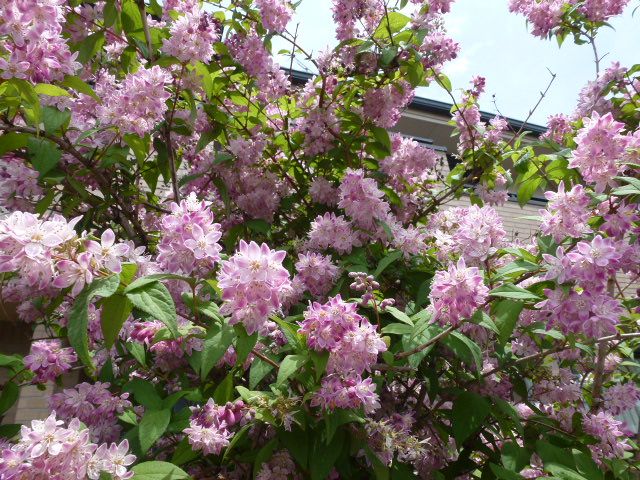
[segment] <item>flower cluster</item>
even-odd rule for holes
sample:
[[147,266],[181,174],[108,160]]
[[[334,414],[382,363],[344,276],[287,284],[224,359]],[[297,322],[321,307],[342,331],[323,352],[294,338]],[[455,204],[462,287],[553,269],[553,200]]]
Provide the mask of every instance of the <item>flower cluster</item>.
[[333,19],[336,24],[336,36],[339,41],[347,40],[358,35],[357,23],[360,19],[364,24],[367,31],[376,28],[381,17],[381,14],[377,0],[333,0]]
[[179,203],[172,202],[170,206],[171,213],[163,216],[160,222],[160,230],[161,238],[158,247],[158,262],[164,270],[172,273],[189,274],[196,272],[204,274],[211,270],[220,258],[220,252],[222,248],[218,243],[222,234],[220,225],[214,222],[214,217],[206,202],[197,200],[196,196],[193,192]]
[[0,49],[9,53],[8,59],[0,57],[0,77],[6,79],[13,78],[28,79],[35,83],[62,80],[65,75],[73,75],[82,67],[76,60],[78,52],[72,53],[67,42],[62,33],[65,7],[60,1],[38,0],[26,2],[15,0],[9,0],[0,4],[0,17],[3,21],[0,25],[0,35],[8,37],[0,41]]
[[622,458],[626,451],[631,449],[628,440],[621,429],[622,422],[617,420],[612,416],[603,412],[595,414],[586,414],[583,418],[583,428],[586,433],[594,437],[599,441],[595,444],[589,446],[593,456],[594,460],[599,461],[606,458]]
[[579,130],[575,140],[577,144],[569,163],[570,167],[578,169],[583,177],[587,182],[595,184],[596,192],[602,192],[607,185],[614,185],[613,177],[617,175],[620,169],[618,163],[623,157],[628,144],[627,138],[621,134],[625,124],[615,121],[610,112],[601,116],[595,111],[592,116],[586,120],[583,128]]
[[326,179],[321,177],[316,177],[311,183],[309,189],[309,193],[314,202],[329,206],[333,206],[337,205],[337,189],[333,186],[331,182]]
[[556,241],[562,241],[566,236],[574,237],[578,237],[590,231],[586,221],[590,218],[590,212],[587,207],[590,205],[590,199],[582,185],[575,185],[568,193],[565,189],[564,182],[560,182],[556,192],[550,191],[545,193],[545,196],[549,201],[546,208],[539,211],[542,218],[541,230],[544,234],[553,236]]
[[547,1],[529,0],[509,0],[509,8],[511,12],[522,14],[533,27],[532,34],[541,37],[547,37],[551,31],[559,25],[562,19],[563,8],[567,0],[551,0]]
[[265,244],[259,245],[255,242],[247,243],[241,239],[237,253],[227,261],[222,262],[221,269],[218,277],[219,285],[222,290],[222,298],[225,302],[221,309],[222,313],[231,314],[230,324],[243,323],[249,336],[262,328],[267,320],[269,315],[281,307],[282,296],[290,286],[289,272],[281,265],[286,255],[285,251],[273,251]]
[[256,5],[258,6],[263,24],[266,29],[281,33],[285,30],[287,24],[292,17],[293,13],[291,8],[286,0],[256,0]]
[[79,217],[68,222],[61,216],[55,215],[49,220],[43,221],[33,214],[17,211],[0,222],[0,272],[16,272],[27,285],[41,289],[52,287],[61,288],[72,287],[71,292],[73,296],[78,295],[84,286],[91,283],[95,277],[113,272],[119,272],[123,258],[129,251],[129,246],[122,243],[116,243],[113,231],[107,230],[102,234],[101,243],[90,240],[84,240],[76,235],[73,227],[80,221]]
[[363,106],[363,112],[366,117],[371,120],[378,126],[384,128],[391,128],[395,126],[399,120],[403,109],[410,103],[414,96],[414,91],[407,81],[402,81],[396,84],[391,84],[381,87],[371,89],[364,93]]
[[[326,350],[330,352],[327,368],[327,372],[336,374],[325,380],[322,390],[318,395],[322,399],[317,401],[326,408],[349,408],[342,406],[346,400],[341,398],[342,393],[335,391],[340,384],[348,385],[357,392],[375,392],[375,388],[371,391],[368,384],[359,377],[365,371],[370,371],[380,352],[386,351],[387,347],[369,321],[358,314],[356,304],[344,302],[339,294],[324,304],[313,302],[306,311],[299,332],[307,336],[308,346],[315,350]],[[371,398],[358,396],[350,402],[370,402]]]
[[320,390],[312,397],[311,406],[318,406],[325,410],[361,408],[362,407],[366,413],[372,413],[380,408],[379,398],[376,392],[376,387],[371,378],[362,379],[360,375],[350,374],[343,376],[336,374],[332,374],[324,378]]
[[489,290],[484,284],[484,279],[477,267],[467,267],[463,257],[455,265],[451,264],[447,271],[439,271],[435,274],[430,294],[431,306],[433,313],[433,319],[442,325],[457,326],[463,320],[471,317],[487,298]]
[[348,169],[339,187],[339,199],[338,206],[343,209],[350,218],[360,227],[371,230],[375,229],[375,220],[381,220],[385,218],[389,212],[390,208],[388,203],[384,199],[384,193],[379,189],[375,180],[370,178],[365,177],[363,170],[356,170]]
[[116,126],[122,134],[129,133],[135,133],[142,136],[154,129],[163,119],[164,115],[168,108],[166,102],[172,94],[164,87],[171,82],[171,76],[159,66],[156,65],[148,69],[142,66],[134,73],[128,74],[121,83],[117,83],[113,77],[103,77],[99,82],[103,92],[102,103],[96,106],[96,116],[103,126]]
[[296,277],[302,282],[312,295],[317,296],[325,296],[332,286],[339,274],[339,268],[331,262],[331,256],[327,256],[311,252],[304,254],[300,254],[295,266],[297,273]]
[[255,478],[258,480],[300,480],[302,477],[298,474],[298,470],[295,463],[287,450],[281,450],[273,454],[268,463],[261,464],[259,472]]
[[169,29],[170,33],[170,37],[164,40],[162,51],[167,54],[175,57],[183,63],[195,62],[200,61],[204,63],[209,63],[214,53],[213,44],[219,40],[216,24],[210,16],[206,13],[199,13],[198,15],[188,14],[181,16],[175,21],[171,25]]
[[283,94],[289,88],[289,81],[264,46],[260,37],[254,32],[250,32],[246,35],[236,35],[229,40],[228,45],[231,52],[236,61],[243,67],[247,74],[255,78],[257,87],[260,92],[260,96],[266,99],[272,99],[277,98]]
[[17,443],[3,450],[0,454],[0,478],[7,479],[72,478],[78,480],[97,480],[103,477],[103,473],[110,475],[115,480],[125,480],[133,477],[133,472],[129,472],[128,468],[137,458],[129,453],[129,445],[126,439],[119,444],[111,444],[103,443],[99,445],[90,442],[89,430],[83,428],[79,419],[72,419],[66,426],[64,421],[56,419],[55,411],[46,420],[32,420],[31,427],[23,426]]
[[628,383],[614,385],[606,389],[603,394],[604,406],[605,410],[612,415],[619,415],[636,407],[636,406],[640,400],[640,388],[636,385],[630,382]]
[[468,264],[478,263],[485,260],[503,245],[506,235],[502,221],[496,210],[490,206],[480,207],[473,205],[467,208],[459,207],[437,213],[431,220],[430,229],[432,235],[439,250],[438,255],[444,261],[451,255],[463,257]]
[[307,245],[309,249],[324,250],[331,248],[342,254],[351,252],[352,248],[361,245],[361,243],[353,229],[352,225],[342,215],[337,216],[333,213],[326,212],[323,216],[318,216],[311,224]]
[[434,180],[434,170],[438,162],[439,156],[435,151],[420,144],[416,141],[410,138],[406,138],[399,134],[393,134],[391,138],[392,146],[392,155],[382,160],[380,166],[381,170],[389,177],[390,184],[396,189],[401,190],[405,189],[406,185],[411,186],[422,184]]
[[203,407],[192,407],[192,415],[190,419],[189,426],[183,431],[187,436],[189,442],[194,450],[202,450],[205,455],[212,454],[218,455],[223,448],[227,446],[233,434],[229,429],[243,420],[246,415],[246,408],[244,404],[241,400],[221,406],[216,404],[212,399],[210,399]]
[[76,417],[87,426],[92,440],[105,442],[114,441],[119,438],[122,428],[117,421],[117,416],[132,406],[128,399],[129,394],[114,395],[109,391],[110,383],[95,382],[95,384],[81,383],[74,387],[52,395],[49,401],[49,406],[60,418],[70,421]]
[[42,196],[43,190],[38,184],[38,172],[26,165],[24,161],[16,156],[12,155],[4,155],[0,160],[0,198],[1,206],[14,210],[30,211],[33,207],[31,206]]
[[73,363],[77,361],[77,356],[72,348],[62,348],[60,340],[41,340],[32,343],[30,354],[24,357],[25,366],[35,374],[33,381],[37,383],[45,383],[49,381],[53,381],[59,376],[67,372],[71,369]]

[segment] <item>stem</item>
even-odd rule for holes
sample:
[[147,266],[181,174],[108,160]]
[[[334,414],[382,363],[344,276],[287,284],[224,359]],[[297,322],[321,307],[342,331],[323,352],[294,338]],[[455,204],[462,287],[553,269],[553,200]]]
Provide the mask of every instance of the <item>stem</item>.
[[261,353],[254,348],[254,349],[250,352],[260,359],[274,367],[274,368],[279,369],[280,365],[265,355]]
[[459,328],[460,325],[455,327],[451,326],[429,340],[425,343],[410,350],[403,352],[397,353],[395,356],[396,359],[405,358],[422,351],[440,340]]
[[148,53],[149,60],[153,62],[154,61],[153,46],[152,42],[148,23],[147,19],[146,6],[143,0],[138,0],[138,4],[140,12],[142,19],[144,34],[147,45]]

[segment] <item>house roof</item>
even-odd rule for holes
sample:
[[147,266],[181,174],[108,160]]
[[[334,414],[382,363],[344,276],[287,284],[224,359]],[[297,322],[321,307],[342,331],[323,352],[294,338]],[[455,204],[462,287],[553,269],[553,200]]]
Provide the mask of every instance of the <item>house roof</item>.
[[[450,119],[451,115],[451,109],[453,105],[449,103],[422,97],[414,97],[408,108],[428,113],[444,116]],[[512,131],[527,131],[532,133],[533,135],[538,136],[546,132],[546,127],[539,125],[507,117],[505,117]],[[298,84],[304,84],[315,75],[311,73],[297,70],[282,69],[288,73],[293,83]],[[486,122],[490,121],[497,114],[481,111],[481,119]]]

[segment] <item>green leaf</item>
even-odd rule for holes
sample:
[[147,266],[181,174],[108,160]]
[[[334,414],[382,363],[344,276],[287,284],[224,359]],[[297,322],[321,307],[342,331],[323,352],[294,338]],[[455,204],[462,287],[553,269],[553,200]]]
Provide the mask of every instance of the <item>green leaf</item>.
[[130,146],[135,155],[139,165],[143,164],[149,152],[150,145],[148,137],[142,138],[140,136],[133,134],[125,134],[123,138],[126,143]]
[[171,458],[171,463],[179,466],[191,461],[198,457],[199,453],[194,451],[188,441],[188,438],[184,437],[177,445]]
[[235,336],[235,332],[233,328],[226,323],[222,325],[214,324],[209,330],[205,339],[202,352],[200,376],[203,380],[207,377],[209,373],[224,354],[232,342]]
[[171,463],[158,461],[149,461],[134,466],[131,470],[134,474],[131,480],[189,480],[191,477],[183,470],[177,466]]
[[215,402],[219,405],[223,405],[232,400],[234,390],[233,375],[229,373],[222,382],[215,389],[213,397]]
[[98,31],[91,34],[81,41],[79,45],[77,61],[83,64],[87,63],[90,59],[94,57],[99,50],[101,49],[105,42],[105,38],[104,31]]
[[311,349],[310,353],[310,357],[314,366],[316,380],[319,380],[325,372],[329,357],[329,352],[325,351],[319,352]]
[[245,328],[241,325],[236,325],[234,328],[237,334],[236,345],[237,363],[240,364],[244,363],[252,349],[254,348],[257,342],[258,338],[258,334],[257,332],[249,336],[246,332]]
[[308,434],[308,432],[294,425],[290,431],[285,431],[279,432],[278,436],[285,447],[301,467],[306,470],[308,466],[310,441]]
[[153,385],[149,382],[138,378],[135,378],[125,385],[124,390],[132,393],[137,403],[144,406],[145,408],[153,410],[159,410],[163,409],[164,402]]
[[62,88],[53,84],[39,83],[34,86],[34,89],[37,94],[51,96],[69,96],[68,92]]
[[501,345],[503,345],[508,341],[512,334],[524,305],[523,303],[510,300],[501,300],[494,305],[494,322],[499,331],[499,340]]
[[278,372],[276,384],[281,385],[307,362],[308,358],[302,355],[288,355],[282,361]]
[[388,133],[386,129],[380,127],[374,126],[371,130],[375,139],[380,143],[383,148],[384,153],[387,155],[391,155],[391,141]]
[[403,256],[402,252],[398,250],[391,252],[381,259],[374,273],[374,276],[377,277],[388,267],[397,260]]
[[146,453],[157,440],[162,436],[170,422],[171,417],[171,413],[170,409],[156,410],[151,409],[146,411],[140,423],[138,432],[141,448],[143,453]]
[[311,454],[309,460],[311,475],[311,480],[325,480],[331,471],[336,461],[342,452],[346,437],[344,431],[338,431],[330,443],[326,444],[320,437],[320,435],[315,435]]
[[107,298],[117,291],[119,284],[119,275],[112,275],[108,277],[96,279],[79,294],[69,314],[68,327],[68,337],[71,345],[84,365],[93,369],[93,365],[88,346],[88,307],[94,297],[99,296]]
[[475,342],[459,332],[453,331],[441,341],[456,354],[456,356],[466,363],[476,367],[476,372],[480,372],[482,368],[482,352],[479,346]]
[[66,86],[75,90],[80,93],[90,96],[100,103],[100,99],[91,86],[78,77],[76,76],[66,76],[62,82],[61,81],[62,85]]
[[43,138],[30,137],[28,140],[28,149],[33,167],[43,176],[57,166],[58,162],[62,155],[62,153],[53,142]]
[[130,34],[134,32],[142,30],[143,26],[142,18],[139,7],[134,0],[124,0],[122,3],[122,21],[123,27],[126,33]]
[[0,438],[12,439],[20,432],[22,424],[4,424],[0,426]]
[[28,144],[28,140],[33,137],[30,135],[25,133],[11,132],[0,134],[0,156],[5,154],[6,152],[13,151],[26,147]]
[[174,302],[167,288],[157,280],[149,281],[143,277],[135,281],[125,288],[124,292],[128,298],[136,308],[144,312],[165,324],[174,337],[178,338],[177,316]]
[[467,439],[480,428],[490,412],[490,403],[483,397],[473,392],[465,391],[460,394],[453,403],[452,414],[452,428],[454,437],[459,448],[466,439]]
[[68,110],[61,111],[57,108],[48,106],[45,106],[42,112],[43,121],[46,132],[50,133],[54,133],[58,131],[61,127],[69,122],[71,117],[71,112]]
[[4,415],[15,403],[18,399],[20,390],[17,384],[11,381],[6,383],[2,386],[2,390],[0,394],[0,416]]
[[252,362],[250,369],[249,376],[249,389],[255,389],[258,384],[268,375],[270,371],[274,369],[272,365],[257,358]]
[[402,335],[411,334],[413,330],[413,326],[403,323],[394,323],[386,326],[382,328],[381,333],[384,334],[395,334]]
[[497,297],[509,298],[521,300],[540,300],[540,297],[527,290],[512,284],[508,283],[494,289],[490,293],[490,295]]
[[413,323],[409,316],[395,307],[391,306],[389,306],[384,310],[398,320],[408,325],[413,326]]
[[517,473],[506,469],[493,463],[489,464],[491,470],[498,479],[503,480],[522,480],[524,477]]
[[121,294],[116,294],[102,301],[101,321],[101,325],[106,348],[110,349],[113,345],[118,336],[122,326],[132,311],[133,305],[127,297]]

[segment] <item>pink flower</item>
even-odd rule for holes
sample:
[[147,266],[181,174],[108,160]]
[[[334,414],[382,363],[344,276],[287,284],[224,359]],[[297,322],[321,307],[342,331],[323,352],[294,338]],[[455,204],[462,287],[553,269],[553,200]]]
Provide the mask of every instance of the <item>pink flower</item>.
[[380,407],[379,398],[376,392],[376,387],[371,378],[362,379],[358,374],[350,374],[344,377],[334,374],[324,378],[320,389],[314,396],[311,401],[311,406],[318,406],[323,409],[328,410],[333,410],[337,408],[348,409],[353,409],[362,407],[366,413],[373,413]]
[[363,102],[363,110],[364,116],[371,120],[378,126],[384,128],[391,128],[395,126],[399,120],[403,109],[410,103],[414,95],[414,91],[409,83],[404,80],[400,80],[397,84],[392,84],[368,90],[364,95]]
[[175,57],[183,63],[194,63],[198,61],[208,64],[212,57],[214,52],[213,44],[219,40],[219,36],[216,30],[216,24],[213,18],[206,13],[200,12],[197,14],[187,13],[171,23],[169,30],[170,32],[170,37],[164,40],[161,50],[165,53]]
[[455,265],[451,265],[447,271],[439,271],[435,274],[430,295],[431,302],[434,314],[433,319],[442,325],[458,326],[462,320],[471,317],[487,298],[489,290],[484,284],[484,279],[477,267],[467,267],[462,257]]
[[59,272],[58,276],[53,280],[53,286],[60,288],[64,288],[72,286],[71,295],[76,297],[86,285],[92,283],[94,276],[91,265],[92,255],[90,252],[83,252],[78,255],[75,261],[71,260],[61,260],[55,265]]
[[607,185],[615,185],[613,177],[617,175],[620,169],[618,163],[625,152],[628,142],[628,138],[621,134],[625,124],[615,121],[611,113],[601,116],[595,111],[591,117],[584,119],[584,127],[579,130],[575,140],[577,144],[569,163],[570,167],[578,169],[586,181],[596,185],[596,192],[601,193]]
[[353,219],[356,223],[363,228],[371,230],[375,228],[375,220],[381,220],[386,217],[390,209],[389,205],[384,199],[384,194],[378,187],[374,179],[365,177],[363,170],[356,170],[348,169],[339,187],[339,201],[338,206],[344,209],[347,215]]
[[112,475],[114,479],[125,480],[133,477],[133,472],[128,472],[127,467],[135,462],[136,458],[134,455],[128,453],[129,449],[128,440],[124,439],[118,446],[114,442],[107,448],[107,444],[102,444],[96,451],[95,456],[100,459],[102,470]]
[[59,340],[41,340],[33,343],[31,347],[31,353],[24,358],[25,366],[36,374],[33,382],[40,383],[44,383],[55,380],[60,375],[67,372],[71,369],[73,363],[77,361],[77,356],[72,348],[62,348]]
[[248,333],[252,334],[260,329],[266,322],[270,314],[281,307],[281,297],[290,286],[289,273],[281,264],[286,255],[285,251],[273,251],[264,243],[260,246],[254,242],[248,244],[242,239],[236,254],[227,261],[222,262],[221,271],[218,277],[219,285],[222,290],[222,298],[225,302],[221,309],[222,313],[231,314],[230,324],[243,323]]
[[311,224],[311,228],[309,234],[308,247],[312,249],[325,250],[331,248],[341,254],[350,253],[354,246],[360,246],[361,243],[354,231],[352,226],[342,215],[337,216],[333,213],[326,212],[323,216],[318,216]]
[[121,263],[123,259],[129,252],[129,246],[123,243],[115,244],[115,233],[110,229],[106,229],[101,236],[101,242],[100,244],[92,240],[89,240],[86,245],[87,251],[92,253],[95,260],[103,265],[109,270],[115,273],[119,273],[121,270]]
[[300,254],[298,261],[294,266],[298,272],[298,277],[305,285],[312,295],[317,296],[325,295],[331,288],[339,274],[339,268],[331,262],[331,256],[325,256],[320,254],[308,252],[307,254]]
[[258,6],[264,27],[268,30],[272,30],[280,33],[284,31],[293,14],[293,12],[287,1],[281,0],[256,0],[256,5]]

